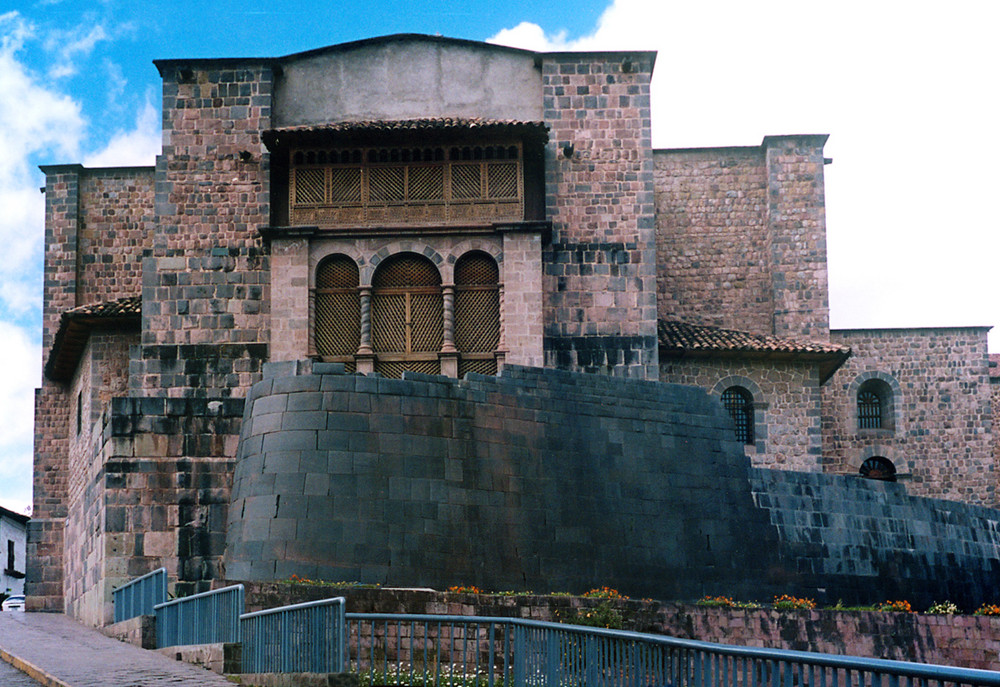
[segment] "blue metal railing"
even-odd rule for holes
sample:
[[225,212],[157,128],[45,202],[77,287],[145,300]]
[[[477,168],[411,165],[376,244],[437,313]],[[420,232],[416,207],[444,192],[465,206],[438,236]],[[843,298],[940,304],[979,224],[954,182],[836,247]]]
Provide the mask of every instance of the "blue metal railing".
[[161,648],[170,646],[230,642],[240,642],[240,616],[244,609],[244,586],[240,584],[169,601],[155,606],[157,647]]
[[345,617],[345,598],[340,597],[330,599],[287,606],[241,615],[243,673],[297,672],[326,673],[344,672],[345,667],[346,628]]
[[130,581],[113,591],[114,621],[116,623],[143,615],[153,615],[155,605],[167,602],[167,573],[166,568],[161,568]]
[[[790,687],[1000,687],[1000,672],[806,652],[734,646],[662,636],[519,619],[472,616],[346,613],[343,597],[244,614],[243,584],[154,605],[158,647],[243,641],[243,672],[358,672],[364,684],[403,684],[418,687]],[[149,595],[165,593],[166,574],[163,568],[115,589],[115,621],[147,613]]]
[[725,645],[624,631],[607,630],[538,621],[467,616],[453,616],[349,613],[345,615],[349,625],[350,669],[359,673],[364,684],[453,685],[484,687],[664,687],[939,687],[957,685],[1000,687],[1000,672],[803,652]]

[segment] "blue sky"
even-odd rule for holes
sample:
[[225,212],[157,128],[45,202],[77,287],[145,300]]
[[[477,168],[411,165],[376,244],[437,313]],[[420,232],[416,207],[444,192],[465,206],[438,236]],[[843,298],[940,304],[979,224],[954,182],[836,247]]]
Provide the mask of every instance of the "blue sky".
[[[257,0],[229,1],[16,0],[0,4],[0,246],[0,379],[0,504],[22,511],[30,502],[32,394],[41,377],[40,323],[43,196],[37,165],[77,162],[90,166],[151,164],[159,147],[160,81],[151,60],[180,57],[276,56],[399,31],[501,42],[535,50],[650,49],[659,51],[652,88],[655,147],[755,145],[768,134],[828,133],[827,214],[833,327],[1000,325],[996,256],[1000,256],[1000,221],[993,207],[1000,183],[995,92],[1000,49],[993,33],[1000,22],[1000,2],[741,0],[587,0],[570,3],[547,0],[307,3]],[[991,335],[991,349],[1000,353],[1000,334]]]

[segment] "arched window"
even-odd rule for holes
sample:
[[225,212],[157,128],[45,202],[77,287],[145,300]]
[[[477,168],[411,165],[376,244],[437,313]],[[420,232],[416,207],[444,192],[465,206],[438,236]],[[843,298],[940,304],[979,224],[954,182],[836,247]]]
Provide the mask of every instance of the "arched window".
[[386,377],[399,378],[405,370],[431,374],[440,374],[439,354],[443,338],[443,306],[440,274],[432,262],[422,256],[411,253],[400,253],[381,262],[373,275],[371,311],[372,346],[376,354],[375,370]]
[[323,260],[318,267],[315,276],[314,321],[314,344],[316,353],[325,361],[343,362],[348,370],[354,370],[354,355],[358,350],[360,338],[359,270],[354,260],[344,255],[334,255]]
[[891,404],[892,396],[891,389],[884,381],[877,379],[869,379],[858,388],[857,399],[858,429],[880,429],[891,428]]
[[754,445],[755,441],[754,432],[754,412],[753,397],[747,389],[739,386],[732,386],[723,391],[721,398],[724,406],[734,421],[736,432],[736,438],[744,444]]
[[874,456],[865,460],[860,467],[859,473],[863,478],[895,482],[896,480],[896,469],[892,462],[886,458],[879,456]]
[[500,335],[499,269],[493,258],[484,252],[474,251],[461,256],[454,267],[455,299],[454,305],[455,321],[454,343],[461,355],[459,362],[459,378],[469,372],[496,375],[497,367],[495,353],[499,344]]

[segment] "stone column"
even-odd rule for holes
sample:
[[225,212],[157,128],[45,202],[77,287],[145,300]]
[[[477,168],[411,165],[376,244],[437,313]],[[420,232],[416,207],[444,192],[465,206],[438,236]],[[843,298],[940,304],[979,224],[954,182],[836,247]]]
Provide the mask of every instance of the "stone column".
[[499,333],[499,338],[495,355],[498,374],[503,368],[506,357],[506,323],[504,305],[504,287],[502,282],[498,286]]
[[357,371],[366,374],[373,372],[375,355],[371,345],[371,287],[361,287],[359,292],[360,298],[360,344],[356,356]]
[[443,303],[443,342],[440,356],[441,368],[441,374],[450,377],[458,377],[458,352],[454,344],[454,285],[449,284],[442,287]]

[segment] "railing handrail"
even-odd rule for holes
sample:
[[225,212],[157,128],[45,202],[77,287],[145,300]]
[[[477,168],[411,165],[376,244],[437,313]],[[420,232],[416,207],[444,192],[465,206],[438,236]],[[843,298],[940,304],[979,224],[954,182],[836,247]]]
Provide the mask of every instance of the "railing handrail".
[[327,605],[346,604],[346,597],[335,597],[332,598],[301,603],[256,611],[240,615],[240,620],[248,619],[306,608],[323,606]]
[[154,606],[154,610],[158,610],[165,607],[191,601],[193,600],[236,590],[244,590],[244,584],[237,584],[196,594],[177,598]]
[[117,587],[113,588],[113,592],[118,591],[137,584],[148,578],[161,574],[167,575],[167,571],[165,567],[161,567],[157,569],[138,577],[132,579]]
[[131,580],[112,590],[113,614],[114,622],[122,622],[141,615],[155,613],[155,605],[168,600],[168,574],[165,567],[161,567],[137,578]]
[[345,619],[346,598],[342,596],[289,605],[242,614],[239,619],[243,649],[243,668],[249,672],[342,672],[347,664],[347,653],[349,641],[348,624]]
[[813,652],[722,644],[621,630],[599,628],[530,619],[454,615],[376,613],[346,613],[346,620],[398,620],[404,622],[435,622],[481,624],[505,624],[634,641],[641,641],[675,648],[717,653],[725,655],[811,665],[825,667],[897,674],[901,676],[939,680],[947,682],[970,683],[1000,687],[1000,671],[996,671],[883,659],[846,656]]

